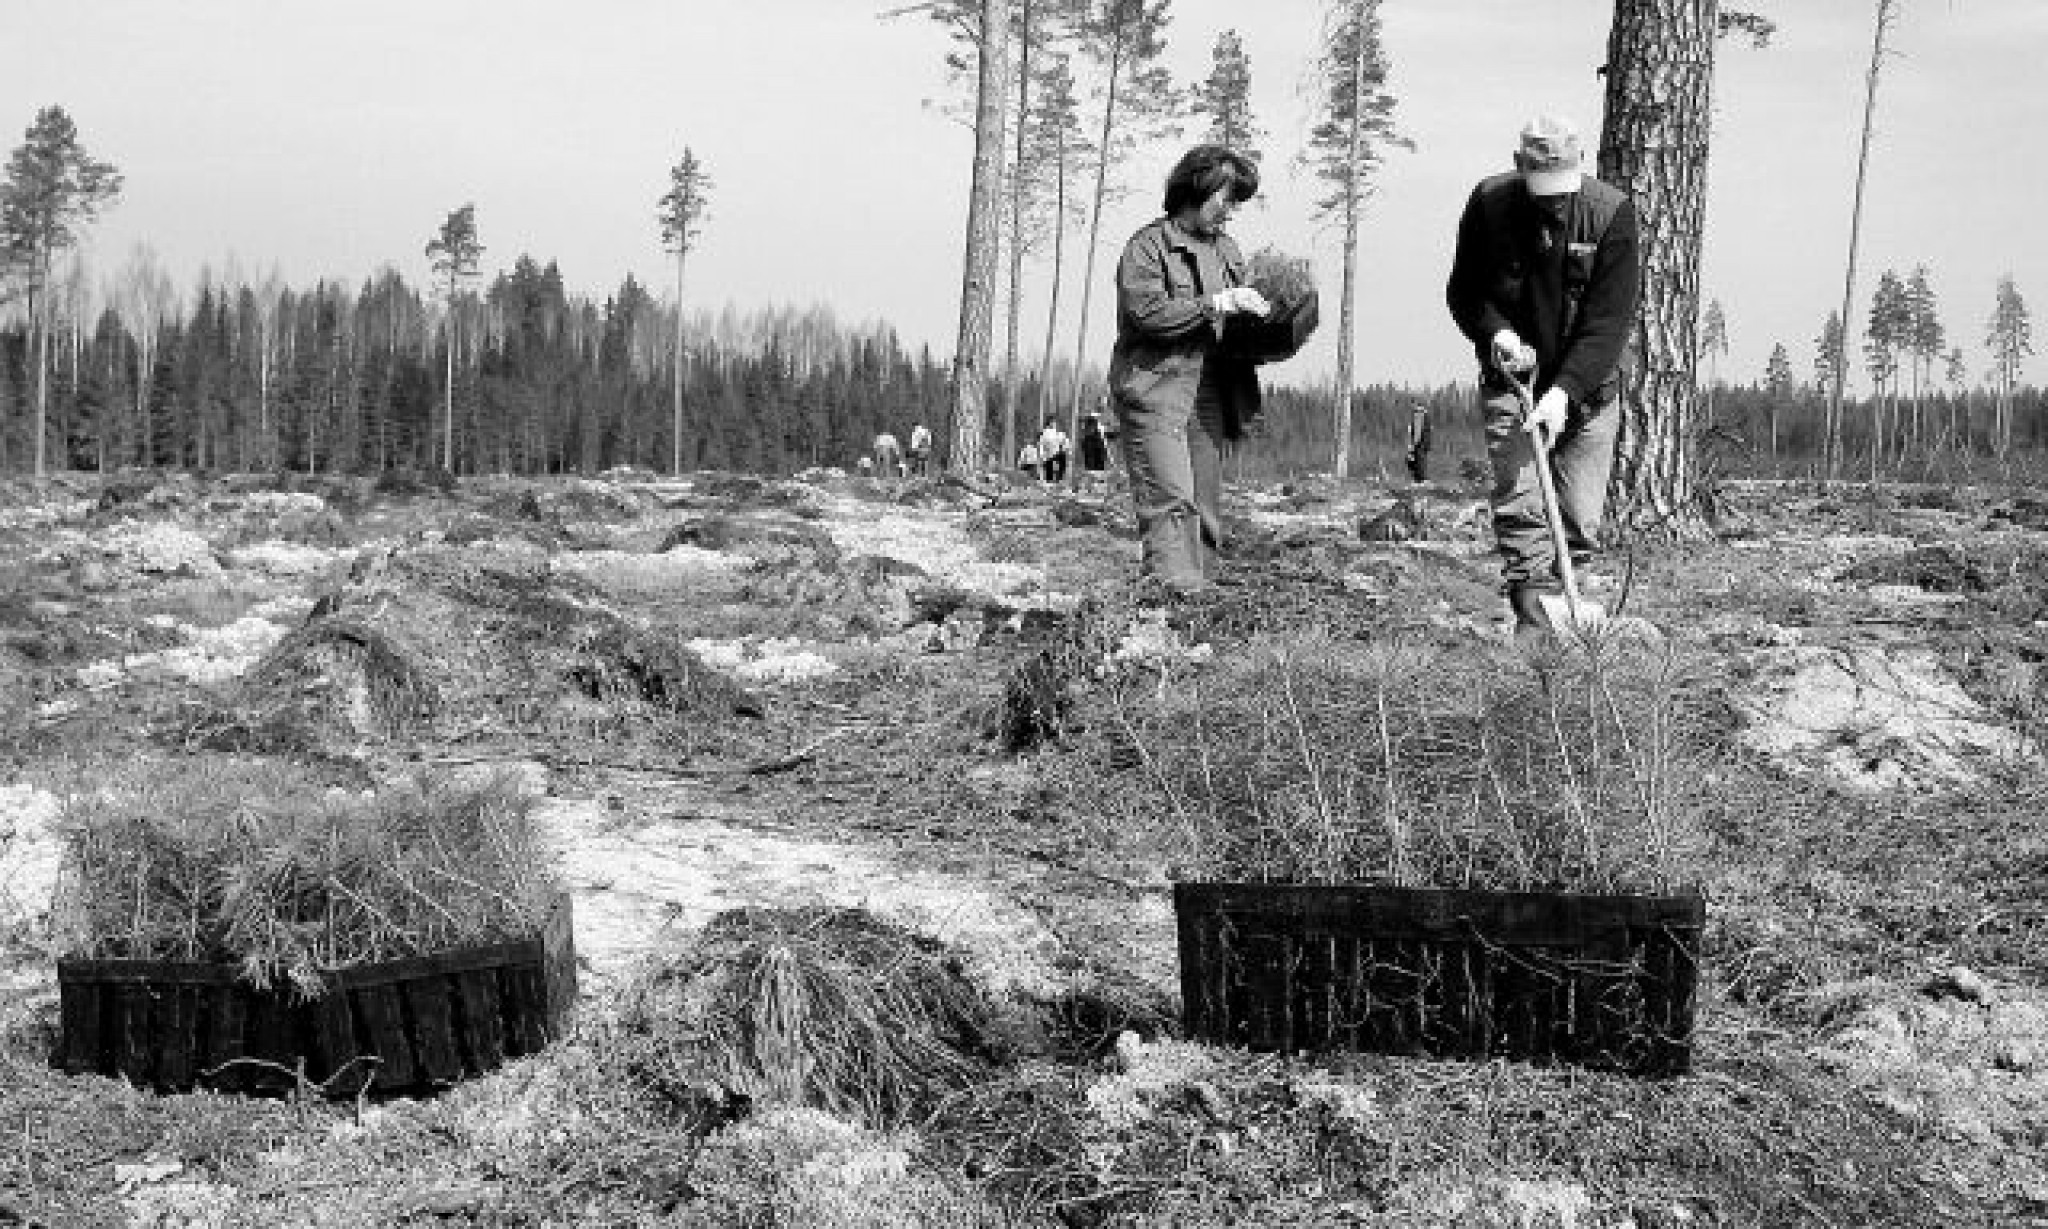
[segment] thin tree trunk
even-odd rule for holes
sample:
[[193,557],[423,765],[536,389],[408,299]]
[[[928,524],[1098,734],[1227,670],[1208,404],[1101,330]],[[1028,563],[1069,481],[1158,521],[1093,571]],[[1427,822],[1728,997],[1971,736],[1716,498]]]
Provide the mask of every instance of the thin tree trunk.
[[269,395],[272,365],[271,340],[267,329],[259,333],[259,449],[267,469],[275,469],[275,449],[272,440],[269,413]]
[[[1873,51],[1867,72],[1865,108],[1862,127],[1841,313],[1843,333],[1841,349],[1837,357],[1835,378],[1831,385],[1828,417],[1832,432],[1838,433],[1841,427],[1841,410],[1846,375],[1860,233],[1876,95],[1883,60],[1885,39],[1892,19],[1895,0],[1877,0]],[[1831,433],[1831,456],[1839,455],[1840,445]],[[1827,471],[1832,478],[1834,467],[1831,461]]]
[[[1064,239],[1067,202],[1066,184],[1067,154],[1063,131],[1060,138],[1056,171],[1054,222],[1054,244],[1043,356],[1041,365],[1036,419],[1042,421],[1053,412],[1052,373],[1058,314],[1063,284]],[[1013,447],[1003,461],[1005,469],[1016,462],[1017,450]]]
[[682,471],[683,389],[684,368],[683,349],[684,340],[683,301],[684,270],[687,243],[679,237],[677,255],[677,292],[673,352],[672,463],[671,473],[679,475]]
[[959,473],[970,473],[982,463],[985,447],[986,387],[997,264],[1004,123],[1007,110],[1010,0],[982,0],[981,38],[975,146],[954,379],[952,469]]
[[33,474],[40,479],[45,474],[45,443],[48,390],[48,349],[49,321],[44,318],[48,313],[50,259],[46,248],[38,261],[37,279],[28,301],[30,320],[36,331],[36,403],[34,419]]
[[1363,99],[1368,43],[1365,37],[1363,4],[1353,3],[1353,21],[1357,24],[1352,81],[1352,112],[1348,135],[1342,294],[1337,360],[1336,395],[1333,419],[1335,438],[1334,475],[1340,480],[1350,475],[1352,421],[1352,392],[1355,382],[1354,357],[1355,311],[1359,209],[1359,161],[1363,138]]
[[1003,436],[1000,469],[1006,467],[1017,452],[1018,360],[1023,290],[1024,242],[1026,197],[1025,182],[1031,74],[1032,0],[1020,0],[1021,8],[1016,124],[1011,190],[1011,222],[1008,307],[1007,312],[1003,400]]
[[1629,194],[1637,211],[1643,296],[1621,377],[1622,416],[1610,494],[1619,526],[1685,536],[1704,529],[1695,493],[1700,402],[1696,371],[1700,259],[1704,222],[1718,0],[1618,0],[1608,50],[1606,113],[1599,158],[1600,176]]
[[1089,235],[1085,258],[1072,386],[1068,418],[1077,423],[1082,400],[1091,295],[1099,240],[1099,231],[1106,190],[1108,164],[1112,155],[1111,144],[1124,45],[1120,35],[1113,46],[1109,64],[1103,123],[1098,148],[1098,166],[1092,201]]
[[444,431],[442,465],[451,475],[454,471],[452,448],[453,422],[453,406],[452,397],[455,361],[456,327],[456,311],[454,283],[451,277],[446,321],[444,327],[446,347],[444,393]]

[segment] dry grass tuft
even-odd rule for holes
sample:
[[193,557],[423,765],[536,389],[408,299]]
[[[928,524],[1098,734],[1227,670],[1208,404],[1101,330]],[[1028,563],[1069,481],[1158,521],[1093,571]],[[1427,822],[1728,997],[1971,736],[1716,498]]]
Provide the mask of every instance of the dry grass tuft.
[[252,730],[297,731],[299,736],[284,745],[305,745],[308,732],[325,718],[341,720],[354,736],[398,738],[430,730],[444,703],[424,653],[402,642],[392,631],[353,617],[334,616],[309,623],[286,636],[247,676],[240,691],[250,701],[241,719]]
[[509,775],[468,784],[429,774],[368,795],[323,790],[305,775],[274,763],[233,760],[190,760],[142,767],[105,788],[69,796],[59,824],[67,853],[53,914],[62,952],[72,957],[233,962],[260,988],[284,980],[308,997],[321,992],[327,974],[339,969],[474,944],[515,940],[538,932],[559,889],[529,798]]
[[1007,750],[1022,751],[1065,736],[1074,726],[1076,705],[1082,689],[1104,673],[1111,654],[1132,624],[1134,611],[1128,601],[1109,601],[1093,596],[1077,607],[1055,641],[1027,658],[1006,676],[998,721],[1000,739]]
[[623,998],[614,1050],[623,1069],[694,1118],[709,1122],[750,1105],[810,1106],[879,1126],[897,1126],[980,1073],[992,1008],[945,947],[855,909],[748,909],[720,914],[700,936],[672,955],[653,960]]
[[673,713],[761,716],[760,702],[724,674],[711,667],[682,643],[680,632],[643,632],[618,623],[599,627],[579,648],[569,676],[589,698],[610,702],[643,702]]

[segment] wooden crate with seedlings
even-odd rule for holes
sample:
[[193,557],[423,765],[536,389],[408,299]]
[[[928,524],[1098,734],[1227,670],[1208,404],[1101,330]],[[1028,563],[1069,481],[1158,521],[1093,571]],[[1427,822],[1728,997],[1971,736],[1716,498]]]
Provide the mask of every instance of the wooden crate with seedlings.
[[1280,1053],[1349,1050],[1422,1056],[1559,1062],[1648,1076],[1682,1075],[1690,1068],[1703,898],[1277,884],[1182,883],[1175,890],[1185,1025],[1190,1037]]
[[428,1090],[495,1069],[507,1060],[536,1052],[565,1031],[577,984],[570,900],[565,894],[558,899],[539,934],[520,941],[465,947],[419,957],[373,963],[332,973],[323,995],[304,999],[282,982],[261,990],[242,979],[239,966],[223,962],[102,959],[60,960],[61,1037],[53,1060],[67,1072],[118,1075],[164,1093],[206,1089],[258,1092],[290,1091],[302,1078],[334,1095]]

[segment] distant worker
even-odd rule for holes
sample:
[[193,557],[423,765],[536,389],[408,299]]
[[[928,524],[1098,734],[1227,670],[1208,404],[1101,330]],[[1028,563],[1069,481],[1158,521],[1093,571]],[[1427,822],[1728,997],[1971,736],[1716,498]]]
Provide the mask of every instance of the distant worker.
[[1045,481],[1056,483],[1064,480],[1068,466],[1069,439],[1053,420],[1047,420],[1044,424],[1037,442],[1041,468]]
[[[1574,564],[1590,558],[1601,522],[1620,418],[1618,371],[1635,316],[1639,294],[1636,210],[1624,192],[1583,174],[1580,138],[1569,121],[1540,115],[1521,129],[1514,172],[1494,175],[1476,185],[1461,216],[1447,292],[1448,309],[1478,357],[1493,481],[1493,522],[1518,640],[1540,637],[1550,629],[1541,599],[1562,588],[1543,513],[1531,448],[1549,447],[1561,519]],[[1535,411],[1525,419],[1515,380],[1531,380]]]
[[1081,424],[1078,448],[1081,466],[1085,473],[1098,473],[1106,469],[1108,445],[1102,427],[1100,415],[1093,411],[1084,416]]
[[892,433],[885,430],[875,437],[872,451],[879,476],[891,478],[900,476],[902,471],[901,453],[898,441]]
[[1429,409],[1425,403],[1417,402],[1412,404],[1409,418],[1405,459],[1407,470],[1412,481],[1419,484],[1427,481],[1428,463],[1432,445]]
[[1034,478],[1042,481],[1040,454],[1035,442],[1027,442],[1020,451],[1017,464],[1019,469]]
[[929,471],[929,462],[932,449],[932,435],[930,430],[920,421],[913,426],[909,438],[909,469],[912,474],[918,476],[927,476]]
[[864,455],[858,459],[857,468],[863,478],[873,477],[874,463],[872,456]]
[[1259,171],[1249,159],[1220,145],[1200,145],[1188,151],[1168,174],[1161,216],[1138,230],[1126,245],[1117,270],[1117,334],[1108,377],[1120,432],[1120,446],[1131,483],[1141,542],[1141,572],[1183,595],[1209,586],[1224,533],[1221,514],[1222,452],[1258,413],[1260,393],[1253,361],[1220,348],[1225,320],[1236,315],[1267,316],[1271,306],[1257,290],[1244,284],[1247,264],[1236,242],[1223,231],[1239,205],[1258,193]]

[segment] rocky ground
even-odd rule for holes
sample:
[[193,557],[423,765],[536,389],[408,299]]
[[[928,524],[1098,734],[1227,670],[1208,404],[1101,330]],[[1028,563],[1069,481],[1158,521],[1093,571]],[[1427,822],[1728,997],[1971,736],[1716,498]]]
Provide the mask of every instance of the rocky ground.
[[[945,482],[883,484],[822,472],[780,482],[739,476],[465,481],[455,490],[341,479],[68,478],[0,490],[0,1111],[0,1224],[1521,1225],[2048,1224],[2048,844],[2039,756],[2048,698],[2048,504],[2020,491],[1733,486],[1717,537],[1607,561],[1592,592],[1618,618],[1681,647],[1713,675],[1735,750],[1771,775],[1749,821],[1716,833],[1696,1074],[1663,1084],[1534,1067],[1364,1058],[1311,1063],[1204,1048],[1170,1038],[1177,986],[1168,865],[1047,802],[1063,746],[1006,747],[1006,685],[1085,605],[1126,596],[1137,552],[1120,494]],[[259,665],[325,612],[400,608],[413,560],[522,576],[621,627],[674,629],[736,699],[656,738],[606,710],[605,692],[533,695],[516,726],[491,707],[445,712],[429,731],[395,730],[361,694],[266,746],[361,781],[422,769],[513,769],[536,795],[573,896],[586,991],[578,1039],[436,1099],[357,1106],[152,1094],[44,1067],[55,1026],[51,919],[64,800],[136,765],[207,754]],[[652,1138],[591,1092],[594,1030],[640,964],[731,907],[853,905],[950,945],[991,996],[1039,1004],[1116,1001],[1098,1049],[1033,1056],[1006,1072],[1000,1116],[883,1131],[801,1108],[766,1110],[712,1135]],[[1302,482],[1232,492],[1233,580],[1206,626],[1141,611],[1120,629],[1103,668],[1201,672],[1243,639],[1304,628],[1499,653],[1505,638],[1476,491]],[[1000,1137],[1032,1162],[996,1160],[975,1144]]]

